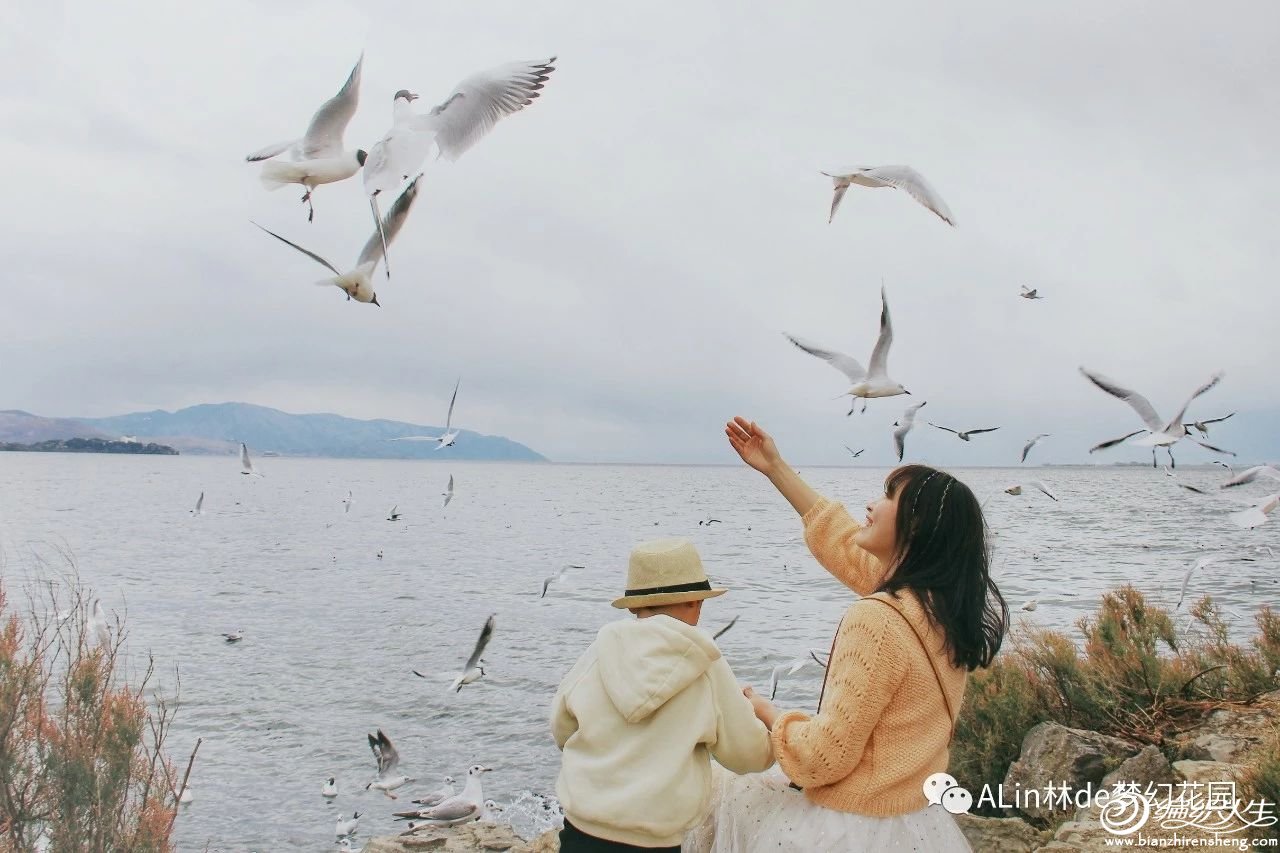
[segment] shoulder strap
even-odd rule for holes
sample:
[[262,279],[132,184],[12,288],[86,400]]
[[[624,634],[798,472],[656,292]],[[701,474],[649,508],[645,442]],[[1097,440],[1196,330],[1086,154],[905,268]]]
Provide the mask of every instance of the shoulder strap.
[[907,624],[920,642],[926,657],[929,662],[940,690],[948,715],[950,726],[949,745],[954,735],[954,730],[956,719],[934,658],[923,638],[916,627],[906,615],[898,606],[883,598],[873,595],[862,599],[878,601],[896,611]]

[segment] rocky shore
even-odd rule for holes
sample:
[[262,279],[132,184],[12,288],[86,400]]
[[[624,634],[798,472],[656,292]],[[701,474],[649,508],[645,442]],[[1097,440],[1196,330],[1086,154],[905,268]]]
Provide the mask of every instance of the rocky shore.
[[[956,820],[976,853],[1063,853],[1110,850],[1118,836],[1101,825],[1099,804],[1076,806],[1081,791],[1113,788],[1118,783],[1133,783],[1140,787],[1170,785],[1176,791],[1180,782],[1236,784],[1250,761],[1257,760],[1280,729],[1280,691],[1275,691],[1246,707],[1232,706],[1213,711],[1203,721],[1163,746],[1145,745],[1045,721],[1026,733],[1018,760],[1011,765],[1003,783],[1003,796],[1009,804],[999,809],[1003,816],[958,815]],[[554,829],[533,840],[522,840],[506,825],[476,823],[452,828],[431,828],[412,835],[375,837],[363,849],[365,853],[508,851],[515,853],[551,853],[560,849]],[[1048,802],[1022,795],[1025,791],[1043,791],[1050,782],[1057,786],[1066,781],[1067,795]],[[1141,831],[1147,839],[1172,838],[1174,830],[1162,829],[1153,817]],[[1258,839],[1268,830],[1242,830],[1238,820],[1224,834],[1235,839]],[[1188,826],[1176,831],[1182,839],[1213,839],[1214,833]],[[972,791],[976,803],[982,792]],[[1274,805],[1270,814],[1280,817]]]

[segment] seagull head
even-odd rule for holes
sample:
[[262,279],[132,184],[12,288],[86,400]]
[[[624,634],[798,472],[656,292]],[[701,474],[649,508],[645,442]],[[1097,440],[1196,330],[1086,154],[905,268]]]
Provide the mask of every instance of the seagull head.
[[400,89],[395,95],[393,100],[403,99],[409,102],[416,100],[419,96],[416,94],[411,92],[406,89]]
[[491,772],[491,768],[486,767],[479,765],[474,765],[468,769],[468,776],[477,776],[486,772]]
[[362,149],[358,149],[356,152],[356,158],[360,166],[363,167],[367,159],[368,155],[366,151]]
[[444,783],[447,785],[451,785],[455,784],[455,779],[451,776],[444,776]]

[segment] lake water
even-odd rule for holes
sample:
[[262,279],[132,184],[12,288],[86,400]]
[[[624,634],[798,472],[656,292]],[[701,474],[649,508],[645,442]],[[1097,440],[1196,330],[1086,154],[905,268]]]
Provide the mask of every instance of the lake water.
[[[177,818],[179,850],[331,850],[338,812],[363,811],[359,840],[392,830],[392,801],[362,788],[374,773],[366,735],[381,727],[398,746],[404,771],[420,781],[400,790],[402,804],[479,761],[491,767],[484,793],[504,804],[528,791],[552,792],[559,759],[546,724],[548,703],[561,677],[605,622],[621,617],[607,603],[621,591],[629,546],[644,539],[686,535],[698,545],[712,580],[732,590],[703,609],[703,625],[713,629],[742,616],[720,643],[740,679],[763,685],[773,665],[825,646],[850,595],[807,555],[797,517],[761,476],[743,467],[649,467],[260,458],[261,478],[241,476],[237,459],[0,453],[0,538],[9,592],[38,571],[33,552],[55,561],[59,547],[74,555],[81,579],[96,589],[109,610],[126,611],[133,667],[153,651],[166,686],[176,665],[182,680],[181,708],[168,745],[182,767],[197,737],[204,738],[191,779],[194,802]],[[1075,619],[1094,610],[1100,592],[1127,581],[1172,607],[1188,566],[1209,552],[1244,554],[1262,544],[1280,551],[1280,521],[1242,532],[1226,518],[1232,504],[1187,493],[1151,468],[955,469],[984,498],[996,545],[996,577],[1016,617],[1073,632]],[[1188,598],[1208,592],[1244,616],[1280,597],[1276,559],[1218,564],[1192,578]],[[858,507],[880,490],[885,469],[813,468],[801,472],[820,492]],[[485,678],[455,694],[447,690],[491,612],[497,624]],[[781,684],[781,705],[813,708],[822,674],[812,665]],[[1001,493],[1005,485],[1040,478],[1061,498],[1057,504],[1030,488],[1017,498]],[[541,580],[569,562],[586,565],[540,600]],[[1179,469],[1183,481],[1207,486],[1221,479],[1216,469]],[[341,796],[331,802],[320,798],[321,783],[336,775]],[[457,496],[443,512],[441,495],[452,473]],[[226,646],[219,634],[240,629],[244,642]],[[189,514],[201,490],[206,493],[202,517]],[[411,669],[441,674],[434,681],[416,678]],[[1040,603],[1034,614],[1019,609],[1031,597]],[[349,489],[355,497],[349,514],[341,503]],[[1264,494],[1251,485],[1239,501]],[[394,503],[404,518],[385,520]]]

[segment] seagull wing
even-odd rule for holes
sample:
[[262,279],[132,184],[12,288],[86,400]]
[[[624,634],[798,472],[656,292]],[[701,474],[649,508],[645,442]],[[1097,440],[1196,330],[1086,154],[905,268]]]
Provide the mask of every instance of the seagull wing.
[[849,188],[850,184],[841,182],[840,178],[835,178],[835,186],[829,216],[829,223],[833,221],[834,216]]
[[241,442],[241,452],[240,456],[242,468],[247,471],[252,471],[252,465],[246,443]]
[[385,234],[385,243],[389,245],[403,225],[416,198],[418,188],[421,178],[420,174],[403,191],[382,220],[381,233],[377,230],[367,241],[357,261],[357,266],[383,259],[384,253],[383,238]]
[[909,432],[911,427],[909,423],[901,426],[893,432],[893,436],[898,459],[901,463],[905,450],[905,435]]
[[480,805],[460,797],[454,797],[420,813],[420,817],[429,821],[461,821],[479,813],[482,807]]
[[451,425],[451,421],[457,394],[460,383],[460,377],[456,383],[447,414],[446,425],[444,432],[448,434]]
[[1188,436],[1187,438],[1194,443],[1212,451],[1227,455],[1236,456],[1235,452],[1223,449],[1194,438]]
[[858,361],[849,355],[836,351],[827,350],[809,342],[785,333],[783,334],[794,346],[811,355],[826,361],[842,373],[852,382],[859,382],[867,376],[866,371]]
[[1219,383],[1225,374],[1221,371],[1212,375],[1210,379],[1193,392],[1173,418],[1163,427],[1166,429],[1181,423],[1191,403],[1198,397],[1209,391]]
[[246,161],[251,162],[256,162],[272,158],[284,152],[297,143],[297,139],[290,139],[285,141],[274,143],[250,154],[245,157]]
[[972,435],[991,432],[999,429],[999,426],[994,428],[988,428],[974,429],[966,430],[967,434]]
[[740,617],[736,615],[729,623],[712,635],[712,639],[715,640],[719,639],[722,635],[729,631],[736,623]]
[[783,665],[775,666],[771,672],[769,684],[769,696],[771,702],[776,698],[776,693],[780,679],[787,665]]
[[470,656],[467,661],[464,673],[478,665],[479,661],[491,639],[495,628],[495,615],[490,615],[486,621],[475,646]]
[[929,425],[944,431],[955,434],[958,434],[958,431],[953,429],[938,425],[932,422],[927,422]]
[[1031,485],[1056,502],[1058,501],[1058,498],[1042,483],[1038,481],[1032,481],[1028,484]]
[[1147,431],[1148,430],[1137,430],[1122,437],[1105,441],[1096,445],[1088,450],[1092,453],[1099,450],[1106,449],[1124,442],[1128,439]]
[[363,59],[363,52],[343,86],[336,95],[324,103],[314,115],[299,147],[299,153],[304,160],[339,157],[342,153],[345,128],[357,110]]
[[1249,468],[1220,485],[1222,489],[1238,486],[1252,482],[1259,476],[1266,476],[1280,481],[1280,470],[1270,466],[1263,465]]
[[369,744],[377,763],[379,777],[383,776],[397,766],[399,762],[399,755],[393,744],[381,729],[377,729],[377,735],[367,735]]
[[1158,415],[1147,399],[1137,392],[1123,387],[1109,378],[1081,367],[1080,372],[1103,391],[1125,401],[1137,412],[1149,431],[1153,432],[1160,432],[1165,427]]
[[882,309],[879,336],[871,354],[869,366],[869,376],[873,378],[887,378],[887,359],[893,339],[893,330],[885,290],[882,285],[881,293],[882,299]]
[[870,168],[864,174],[908,193],[918,202],[933,212],[950,225],[956,226],[955,218],[945,202],[919,172],[909,166],[901,165],[892,165]]
[[1234,416],[1235,412],[1228,414],[1228,415],[1216,418],[1202,420],[1202,421],[1197,422],[1205,425],[1222,422]]
[[337,276],[342,276],[341,272],[329,262],[325,259],[317,254],[287,239],[264,227],[253,221],[253,224],[270,235],[316,261],[331,271]]
[[196,505],[196,511],[199,512],[202,508],[204,497],[204,492],[201,492]]
[[417,117],[412,124],[415,129],[432,132],[441,155],[455,161],[490,131],[500,119],[522,109],[538,97],[550,74],[555,69],[553,57],[545,61],[511,63],[472,75],[461,82],[445,101],[426,115]]

